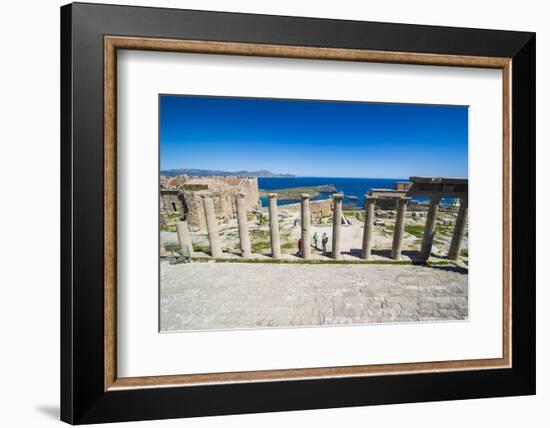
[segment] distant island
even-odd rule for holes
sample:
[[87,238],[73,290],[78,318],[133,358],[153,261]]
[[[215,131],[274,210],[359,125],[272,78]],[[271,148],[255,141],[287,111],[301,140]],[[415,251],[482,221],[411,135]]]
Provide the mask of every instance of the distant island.
[[245,170],[228,172],[230,171],[209,170],[197,169],[171,169],[167,170],[161,170],[161,175],[168,176],[186,175],[197,176],[238,176],[261,177],[269,177],[294,178],[296,175],[288,174],[282,174],[274,173],[270,171],[266,170],[250,171]]
[[273,190],[267,191],[260,188],[260,197],[266,197],[270,193],[276,193],[279,200],[300,200],[301,194],[307,194],[311,197],[315,197],[323,193],[332,193],[337,191],[336,187],[331,184],[323,185],[303,187],[295,187],[283,189]]

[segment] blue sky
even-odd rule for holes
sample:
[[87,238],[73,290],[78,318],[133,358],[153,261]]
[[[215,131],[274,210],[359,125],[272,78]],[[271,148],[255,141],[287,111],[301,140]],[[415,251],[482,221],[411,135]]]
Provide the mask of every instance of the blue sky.
[[290,173],[298,176],[331,177],[403,178],[411,176],[437,176],[466,177],[468,170],[468,108],[464,106],[445,106],[272,99],[160,95],[160,156],[161,170],[183,168],[206,169],[230,171],[267,169],[275,173]]

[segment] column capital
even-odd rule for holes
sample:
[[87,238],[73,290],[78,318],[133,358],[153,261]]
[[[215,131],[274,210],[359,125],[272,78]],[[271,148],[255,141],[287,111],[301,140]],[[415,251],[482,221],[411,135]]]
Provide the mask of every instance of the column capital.
[[310,198],[310,195],[308,194],[301,194],[300,197],[302,200],[306,200]]
[[344,194],[342,193],[334,193],[333,195],[332,193],[332,198],[338,200],[340,200],[344,198]]
[[235,194],[235,197],[238,198],[244,198],[246,195],[243,193],[239,192]]
[[206,193],[202,193],[201,196],[201,197],[205,199],[208,198],[212,198],[212,194],[207,192]]
[[268,198],[272,199],[276,199],[278,196],[278,194],[276,193],[269,193],[268,196]]
[[377,198],[368,194],[364,194],[366,195],[364,197],[366,202],[374,202],[378,199]]

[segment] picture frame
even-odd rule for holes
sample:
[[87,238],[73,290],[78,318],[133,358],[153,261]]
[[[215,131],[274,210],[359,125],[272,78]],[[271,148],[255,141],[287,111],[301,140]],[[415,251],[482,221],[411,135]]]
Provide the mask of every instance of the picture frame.
[[[533,33],[212,12],[75,3],[61,7],[61,420],[76,424],[369,405],[535,394],[535,37]],[[116,143],[117,121],[117,50],[134,50],[402,64],[435,65],[501,69],[503,74],[503,292],[503,358],[396,364],[311,368],[129,378],[118,378],[116,362],[117,342],[116,243],[117,194]]]

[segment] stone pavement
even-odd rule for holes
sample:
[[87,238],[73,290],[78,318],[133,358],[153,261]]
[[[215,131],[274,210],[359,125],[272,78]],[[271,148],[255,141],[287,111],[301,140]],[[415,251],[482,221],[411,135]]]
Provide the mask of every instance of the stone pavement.
[[160,318],[162,331],[279,327],[452,320],[464,320],[468,318],[468,270],[452,266],[320,264],[274,263],[234,263],[198,262],[174,265],[162,261],[161,266]]

